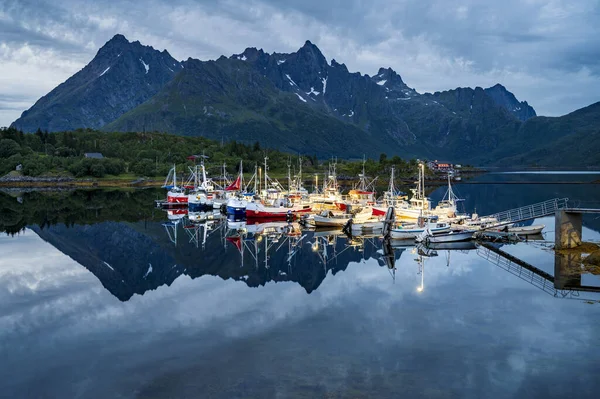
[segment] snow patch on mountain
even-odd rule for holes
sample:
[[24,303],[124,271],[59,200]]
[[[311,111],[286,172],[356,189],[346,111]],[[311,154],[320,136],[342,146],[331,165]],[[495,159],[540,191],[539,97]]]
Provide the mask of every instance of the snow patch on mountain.
[[306,93],[308,95],[314,94],[315,95],[319,95],[320,93],[319,91],[315,91],[313,86],[312,88],[311,86],[311,91]]
[[153,268],[150,262],[149,265],[149,269],[148,267],[147,271],[143,277],[144,278],[145,278],[152,272]]
[[325,77],[327,78],[322,78],[323,88],[323,95],[325,94],[327,85],[327,79],[329,78]]
[[286,62],[286,60],[278,60],[277,63],[277,65],[280,65]]
[[110,66],[106,68],[99,76],[99,77],[102,76],[110,70]]
[[375,83],[379,84],[378,85],[382,86],[388,81],[384,79],[385,80],[381,80]]
[[307,100],[302,97],[302,96],[297,93],[295,93],[301,101],[305,102],[306,104]]
[[104,261],[103,263],[109,268],[114,271],[114,268],[106,262]]
[[289,82],[291,86],[296,86],[297,88],[297,84],[293,81],[289,75],[290,74],[285,74],[285,75],[289,81]]
[[146,64],[143,60],[142,58],[139,59],[140,61],[143,65],[146,71],[145,73],[147,74],[148,73],[150,68],[149,64]]

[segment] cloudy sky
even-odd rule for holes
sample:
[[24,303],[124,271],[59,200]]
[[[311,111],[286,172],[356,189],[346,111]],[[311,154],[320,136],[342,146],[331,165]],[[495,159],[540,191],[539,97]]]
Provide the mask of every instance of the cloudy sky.
[[0,0],[0,126],[8,125],[40,97],[65,80],[91,60],[99,48],[116,33],[122,33],[131,41],[137,40],[161,50],[166,48],[175,58],[215,59],[222,54],[240,53],[245,47],[257,47],[269,52],[293,52],[308,39],[318,45],[328,60],[335,59],[346,64],[351,71],[374,74],[380,66],[390,66],[402,75],[407,84],[422,92],[451,89],[460,86],[490,86],[498,82],[503,84],[521,100],[526,100],[542,115],[561,115],[600,100],[600,2],[596,0],[507,0],[499,1],[465,0],[331,0],[153,0],[143,1],[121,0]]

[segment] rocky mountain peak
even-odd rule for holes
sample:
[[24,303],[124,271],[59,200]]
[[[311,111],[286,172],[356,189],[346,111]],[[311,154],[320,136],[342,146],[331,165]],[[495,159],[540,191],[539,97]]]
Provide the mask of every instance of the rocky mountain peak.
[[339,63],[334,59],[332,59],[331,62],[331,67],[336,68],[338,68],[348,73],[349,72],[348,69],[344,63]]
[[516,97],[501,84],[497,83],[494,86],[484,89],[487,95],[498,105],[504,108],[511,113],[517,118],[522,121],[524,121],[537,115],[535,111],[526,101],[519,102]]
[[234,59],[238,59],[244,61],[248,61],[253,63],[263,58],[267,55],[262,49],[258,49],[254,47],[248,47],[240,54],[233,54],[230,58]]
[[[181,70],[182,65],[165,51],[159,51],[150,46],[145,46],[138,42],[130,42],[121,34],[117,34],[103,45],[92,60],[82,69],[42,98],[13,123],[14,126],[27,132],[32,132],[39,128],[50,131],[68,130],[82,127],[89,128],[100,128],[154,95]],[[73,114],[74,108],[81,111]]]

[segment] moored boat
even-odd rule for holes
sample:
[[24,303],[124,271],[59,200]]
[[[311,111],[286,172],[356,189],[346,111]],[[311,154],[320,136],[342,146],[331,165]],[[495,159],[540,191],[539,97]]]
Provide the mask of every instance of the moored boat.
[[420,217],[417,224],[402,225],[392,229],[390,234],[392,239],[413,239],[423,232],[427,229],[433,233],[439,233],[448,232],[451,226],[447,223],[439,221],[437,216],[427,216],[425,217]]
[[[177,186],[177,181],[176,166],[174,165],[169,172],[169,173],[162,188],[168,188],[167,197],[167,202],[171,204],[187,204],[188,198],[184,188]],[[172,181],[169,180],[172,178]]]
[[503,228],[498,229],[498,231],[505,231],[510,233],[514,233],[520,235],[536,235],[541,233],[545,227],[545,225],[533,225],[531,226],[514,226]]
[[338,212],[326,211],[328,210],[323,211],[319,214],[313,216],[312,223],[317,227],[344,227],[352,218],[353,222],[360,223],[367,221],[372,217],[372,209],[367,207],[368,208],[363,208],[358,212],[354,214],[349,214]]
[[427,229],[421,234],[417,237],[417,241],[421,242],[430,243],[446,243],[468,241],[472,239],[475,232],[474,230],[451,230],[447,232],[435,233]]
[[307,213],[311,212],[311,205],[284,206],[284,201],[278,202],[278,206],[268,206],[258,202],[249,202],[246,204],[245,213],[247,218],[270,218],[285,219],[289,217],[295,218],[299,214]]

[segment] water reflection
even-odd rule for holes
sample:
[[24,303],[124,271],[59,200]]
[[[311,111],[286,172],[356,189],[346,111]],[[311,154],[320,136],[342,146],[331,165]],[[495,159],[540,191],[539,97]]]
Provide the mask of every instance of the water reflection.
[[[152,209],[153,192],[124,193],[101,193],[102,201],[87,193],[51,194],[69,206],[64,207],[31,195],[1,197],[3,224],[19,234],[0,237],[0,314],[1,390],[9,397],[367,397],[429,396],[434,397],[547,397],[574,394],[578,397],[593,397],[600,387],[590,371],[598,368],[598,307],[561,299],[564,287],[600,285],[591,273],[565,273],[553,282],[514,262],[506,268],[483,257],[485,249],[466,242],[425,247],[403,242],[383,242],[375,236],[346,237],[338,231],[305,231],[286,223],[251,224],[225,221],[216,214],[170,214]],[[542,248],[553,234],[538,241],[497,247],[555,277],[554,254]],[[594,299],[595,292],[579,291],[563,298]],[[5,212],[10,207],[18,216]]]
[[[350,263],[373,259],[381,266],[386,267],[394,281],[396,277],[396,262],[406,250],[419,266],[418,274],[422,281],[418,291],[424,291],[425,278],[424,265],[427,258],[437,256],[441,252],[450,259],[451,252],[473,253],[556,297],[587,298],[579,293],[598,291],[597,279],[588,284],[581,284],[582,276],[597,270],[581,268],[581,254],[556,255],[552,272],[542,270],[504,252],[501,245],[482,247],[471,242],[432,244],[428,247],[415,245],[411,241],[383,242],[379,236],[358,236],[348,237],[339,230],[304,230],[297,223],[277,222],[252,223],[244,220],[228,220],[217,212],[189,212],[185,209],[163,211],[151,209],[147,204],[154,194],[151,190],[126,193],[97,191],[84,193],[57,194],[68,205],[63,212],[55,212],[51,220],[42,210],[51,200],[32,192],[19,212],[7,211],[8,205],[22,207],[24,202],[2,196],[1,221],[7,232],[18,232],[30,217],[44,220],[31,227],[39,236],[92,272],[109,292],[122,301],[173,282],[184,275],[194,278],[213,275],[242,282],[251,287],[263,286],[270,282],[296,282],[309,294],[319,287],[327,276],[345,270]],[[94,200],[76,206],[83,197]],[[529,240],[545,240],[541,235]],[[133,206],[123,206],[123,202],[132,202]],[[132,222],[116,221],[130,218]]]

